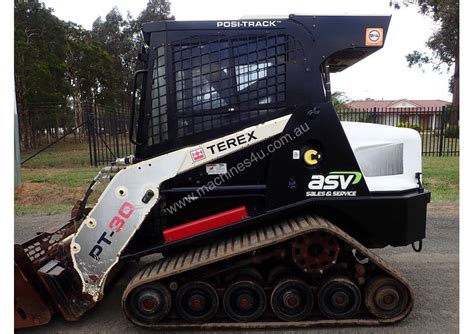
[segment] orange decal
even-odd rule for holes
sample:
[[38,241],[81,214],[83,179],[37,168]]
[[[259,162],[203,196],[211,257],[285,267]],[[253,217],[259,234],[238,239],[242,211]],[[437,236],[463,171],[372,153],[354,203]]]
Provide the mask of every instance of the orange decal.
[[366,34],[365,45],[368,46],[383,46],[383,37],[384,39],[383,32],[383,28],[366,28]]

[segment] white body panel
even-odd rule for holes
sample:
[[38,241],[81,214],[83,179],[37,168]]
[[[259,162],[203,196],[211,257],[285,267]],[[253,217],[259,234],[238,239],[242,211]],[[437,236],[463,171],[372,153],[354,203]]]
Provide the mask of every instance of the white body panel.
[[347,137],[364,176],[364,178],[370,191],[375,192],[400,191],[418,188],[418,181],[415,173],[422,172],[421,149],[421,139],[419,133],[412,129],[365,123],[353,122],[341,122]]

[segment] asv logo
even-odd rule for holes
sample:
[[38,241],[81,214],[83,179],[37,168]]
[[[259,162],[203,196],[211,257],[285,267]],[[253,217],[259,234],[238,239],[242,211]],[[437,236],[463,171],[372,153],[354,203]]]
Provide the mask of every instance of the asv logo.
[[309,190],[337,190],[335,189],[345,190],[352,184],[356,184],[360,182],[362,175],[360,172],[347,172],[331,172],[328,176],[318,175],[313,175],[311,180],[308,185]]

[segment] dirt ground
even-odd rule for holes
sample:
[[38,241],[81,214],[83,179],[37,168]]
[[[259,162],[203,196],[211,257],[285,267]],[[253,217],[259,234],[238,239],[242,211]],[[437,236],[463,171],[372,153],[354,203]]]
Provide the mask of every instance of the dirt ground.
[[[415,306],[409,317],[400,323],[383,328],[378,327],[358,328],[320,328],[284,331],[288,333],[381,333],[438,333],[459,333],[459,223],[458,202],[436,202],[429,205],[427,228],[427,237],[424,241],[422,253],[414,253],[411,246],[396,248],[389,247],[376,252],[401,272],[412,285],[415,295]],[[84,318],[76,322],[68,322],[57,316],[47,325],[31,329],[16,331],[20,333],[140,333],[150,332],[136,327],[127,321],[121,310],[120,302],[122,293],[132,275],[140,268],[141,264],[132,266],[128,272],[118,281],[114,289],[92,310],[85,314]],[[65,223],[68,217],[64,215],[54,215],[50,216],[26,216],[18,217],[15,222],[15,242],[22,242],[34,236],[39,231],[48,229]],[[238,331],[239,334],[246,332],[254,333],[259,331]],[[280,331],[266,331],[276,333]]]

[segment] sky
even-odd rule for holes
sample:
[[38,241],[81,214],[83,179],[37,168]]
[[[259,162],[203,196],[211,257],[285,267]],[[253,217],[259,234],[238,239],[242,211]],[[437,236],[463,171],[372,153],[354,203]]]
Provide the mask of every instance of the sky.
[[[405,56],[414,50],[431,52],[425,46],[426,41],[436,28],[436,24],[429,18],[418,13],[416,6],[404,7],[399,11],[389,7],[389,0],[295,0],[291,1],[269,0],[240,0],[236,1],[220,0],[171,0],[171,12],[177,20],[209,20],[238,19],[244,16],[303,14],[309,15],[328,14],[360,15],[381,14],[392,16],[385,44],[382,49],[342,72],[331,75],[332,90],[344,92],[349,99],[354,100],[369,98],[390,100],[395,99],[439,99],[451,101],[452,96],[448,88],[450,73],[445,68],[444,73],[435,73],[429,65],[422,69],[408,67]],[[147,0],[86,0],[76,1],[54,0],[43,0],[47,7],[53,8],[56,16],[63,20],[72,21],[90,29],[94,20],[100,16],[104,17],[115,5],[125,17],[128,10],[134,18],[146,7]]]

